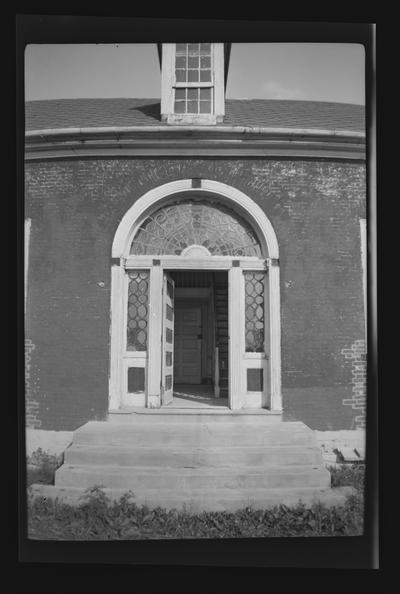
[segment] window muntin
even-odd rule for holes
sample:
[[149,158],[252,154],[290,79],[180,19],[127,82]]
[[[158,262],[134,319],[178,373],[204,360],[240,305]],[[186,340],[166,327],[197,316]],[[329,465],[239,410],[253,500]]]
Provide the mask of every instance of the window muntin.
[[211,43],[197,43],[195,44],[176,44],[175,67],[175,75],[176,83],[196,83],[200,82],[207,83],[212,83],[211,56]]
[[196,43],[194,44],[176,44],[175,65],[174,106],[174,113],[179,114],[209,114],[213,112],[213,91],[212,52],[210,43]]
[[182,251],[192,245],[203,245],[213,256],[262,257],[262,252],[260,244],[255,234],[249,225],[240,217],[222,205],[213,203],[204,200],[182,202],[164,206],[146,218],[137,231],[131,245],[130,255],[181,255]]
[[213,97],[213,88],[175,88],[175,94],[174,111],[178,114],[184,114],[186,113],[195,114],[212,113]]

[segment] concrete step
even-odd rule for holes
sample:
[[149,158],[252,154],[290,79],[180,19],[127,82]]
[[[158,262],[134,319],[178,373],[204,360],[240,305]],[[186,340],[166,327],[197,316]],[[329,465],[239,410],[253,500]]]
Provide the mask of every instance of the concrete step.
[[246,489],[305,488],[326,488],[330,486],[330,472],[322,466],[285,466],[269,468],[240,467],[234,468],[225,467],[211,468],[176,468],[126,466],[122,468],[110,465],[98,466],[89,466],[64,464],[55,472],[55,485],[88,488],[94,485],[109,488],[116,488],[134,491],[138,489],[145,491],[154,489],[179,491],[188,491],[195,494],[213,489]]
[[288,445],[261,447],[252,446],[176,448],[170,447],[161,448],[157,446],[144,447],[142,446],[132,447],[93,445],[82,445],[73,443],[64,453],[64,463],[68,465],[79,466],[113,465],[118,466],[148,466],[180,468],[189,466],[198,467],[261,467],[267,469],[272,467],[290,465],[315,465],[322,464],[322,456],[320,450],[312,446],[294,446]]
[[[343,487],[334,489],[326,488],[294,488],[238,490],[224,489],[219,490],[211,489],[202,493],[180,492],[164,490],[161,494],[158,490],[151,490],[143,491],[136,488],[132,501],[139,505],[146,505],[151,508],[160,506],[168,510],[175,509],[192,513],[198,513],[204,511],[223,511],[232,512],[249,507],[259,511],[281,505],[295,505],[301,501],[305,505],[309,506],[314,503],[319,502],[329,507],[343,505],[347,496],[355,492],[351,487]],[[48,499],[57,499],[62,502],[77,505],[83,503],[84,489],[77,487],[65,487],[49,485],[35,484],[30,487],[28,491],[31,497],[44,497]],[[126,491],[126,489],[104,489],[105,494],[109,497],[111,501],[119,500]]]
[[55,484],[52,493],[67,494],[73,498],[86,489],[97,485],[119,496],[130,490],[135,493],[135,503],[172,508],[192,507],[195,511],[212,510],[233,510],[249,506],[261,509],[282,503],[294,505],[303,494],[305,502],[311,502],[320,496],[327,501],[339,501],[330,488],[330,473],[323,465],[321,451],[316,441],[314,432],[301,422],[282,422],[281,416],[262,409],[251,411],[231,411],[227,409],[207,410],[204,415],[198,410],[185,413],[165,407],[157,410],[145,409],[127,414],[110,414],[107,422],[90,421],[74,432],[73,443],[65,452],[64,463],[55,473]]
[[199,447],[203,444],[209,447],[218,446],[223,447],[238,446],[298,445],[315,445],[313,431],[297,426],[285,428],[286,423],[268,423],[262,424],[256,416],[254,421],[241,424],[236,420],[231,423],[227,422],[199,423],[176,424],[167,422],[169,417],[143,416],[141,422],[135,420],[125,423],[90,422],[75,432],[73,440],[73,444],[104,445],[151,446],[157,445],[158,447],[173,446],[188,448]]
[[261,425],[267,428],[272,424],[277,425],[282,423],[281,413],[268,410],[269,409],[247,409],[229,410],[227,400],[220,403],[224,408],[215,407],[195,408],[177,408],[174,406],[166,405],[159,408],[127,407],[109,413],[107,424],[143,424],[145,416],[145,421],[149,423],[151,416],[151,422],[154,423],[158,422],[164,424],[168,422],[175,425],[203,425],[211,423],[214,425],[219,424],[229,424],[233,426],[237,424],[243,425]]

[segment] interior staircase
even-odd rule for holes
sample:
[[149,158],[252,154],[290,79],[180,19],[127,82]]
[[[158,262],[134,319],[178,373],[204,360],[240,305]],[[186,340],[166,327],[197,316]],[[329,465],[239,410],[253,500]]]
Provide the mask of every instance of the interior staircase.
[[220,390],[219,395],[222,398],[228,398],[228,368],[229,362],[228,339],[228,287],[226,282],[223,284],[214,284],[214,291],[215,325],[215,343],[218,348],[219,358],[219,386]]
[[250,506],[258,510],[281,504],[290,505],[301,501],[307,505],[317,500],[329,505],[343,503],[347,490],[330,489],[330,473],[323,465],[321,452],[316,442],[313,431],[301,422],[284,422],[262,410],[253,412],[235,411],[213,413],[205,411],[188,414],[172,410],[165,414],[153,409],[127,414],[110,414],[108,422],[90,421],[74,432],[72,444],[65,452],[63,465],[55,472],[55,485],[32,485],[31,490],[34,495],[53,497],[76,504],[88,487],[101,486],[111,499],[117,499],[124,493],[132,490],[136,504],[171,509],[185,509],[190,512],[211,511],[233,511]]

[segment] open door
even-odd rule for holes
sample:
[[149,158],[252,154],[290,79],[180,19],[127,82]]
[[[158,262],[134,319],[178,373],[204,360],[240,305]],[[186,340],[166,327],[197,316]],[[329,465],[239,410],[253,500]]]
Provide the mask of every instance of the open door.
[[162,368],[161,391],[161,397],[162,405],[166,405],[172,402],[173,398],[173,373],[174,337],[174,281],[168,273],[164,271],[163,286],[163,300],[162,347]]

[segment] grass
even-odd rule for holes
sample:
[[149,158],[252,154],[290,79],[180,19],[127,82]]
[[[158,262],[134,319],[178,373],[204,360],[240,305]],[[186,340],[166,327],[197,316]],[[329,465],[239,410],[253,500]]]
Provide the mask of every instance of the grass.
[[[282,505],[266,510],[243,509],[236,512],[205,512],[197,514],[160,508],[151,509],[146,506],[136,506],[133,493],[128,492],[116,502],[111,502],[101,488],[95,487],[86,491],[79,506],[72,506],[56,500],[46,500],[40,497],[28,498],[29,538],[48,540],[113,540],[258,537],[313,536],[356,536],[362,534],[363,518],[363,489],[365,468],[363,464],[330,467],[333,487],[353,486],[357,493],[348,497],[344,505],[329,508],[321,504],[315,504],[309,507],[300,504],[289,507]],[[43,469],[34,479],[32,474],[27,483],[37,482],[37,476],[48,479],[52,485],[55,470],[61,461],[53,457],[47,457],[42,453],[37,458],[43,460]]]

